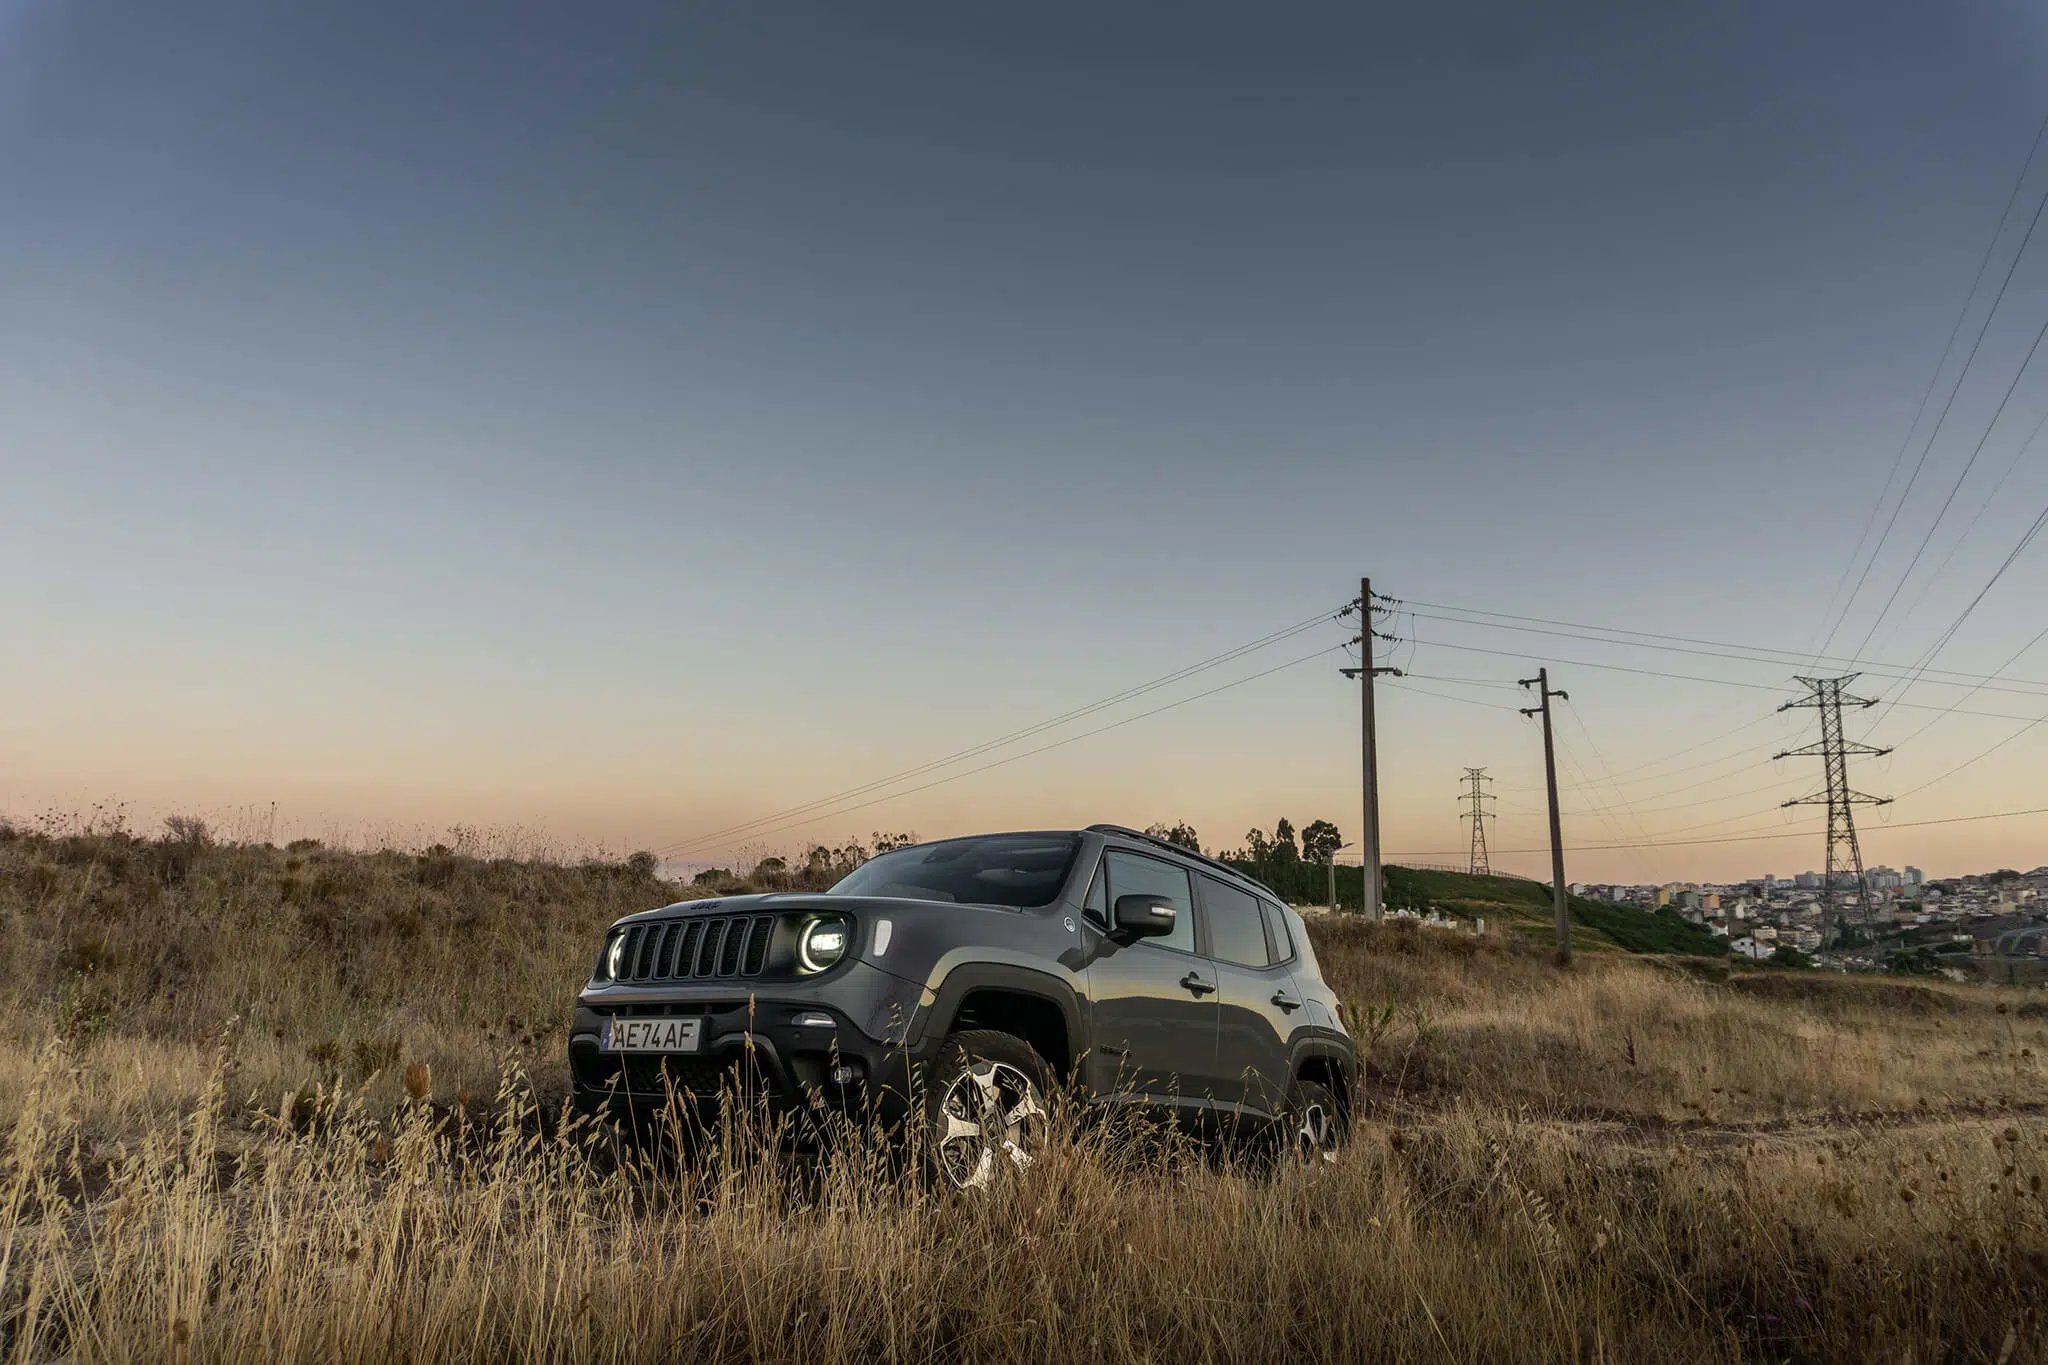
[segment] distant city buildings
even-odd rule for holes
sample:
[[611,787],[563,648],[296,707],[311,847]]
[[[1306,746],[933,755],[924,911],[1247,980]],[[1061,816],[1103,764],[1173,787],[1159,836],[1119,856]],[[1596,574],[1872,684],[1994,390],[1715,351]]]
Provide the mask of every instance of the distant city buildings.
[[2008,871],[1929,881],[1920,867],[1892,868],[1880,864],[1867,869],[1862,887],[1838,877],[1829,945],[1823,947],[1825,875],[1807,870],[1788,880],[1773,874],[1725,883],[1579,884],[1572,889],[1591,898],[1677,916],[1729,941],[1731,953],[1767,961],[1781,949],[1795,949],[1824,966],[1866,970],[1901,967],[1962,975],[1965,965],[1993,979],[2048,981],[2048,865],[2021,874]]

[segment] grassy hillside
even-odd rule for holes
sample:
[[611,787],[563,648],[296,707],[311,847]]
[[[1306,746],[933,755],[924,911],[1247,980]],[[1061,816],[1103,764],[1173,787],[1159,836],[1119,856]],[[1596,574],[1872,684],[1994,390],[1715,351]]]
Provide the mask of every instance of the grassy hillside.
[[[1519,878],[1474,876],[1462,873],[1386,865],[1383,898],[1388,907],[1435,910],[1550,943],[1554,941],[1552,898],[1548,885]],[[1571,896],[1569,902],[1575,950],[1602,951],[1618,948],[1637,953],[1726,956],[1727,943],[1667,909],[1648,911]],[[1327,903],[1328,871],[1320,865],[1297,863],[1276,865],[1235,864],[1297,904]],[[1336,868],[1339,905],[1356,909],[1362,902],[1360,868]]]
[[[790,1157],[743,1129],[706,1152],[640,1154],[558,1119],[565,1015],[604,922],[681,894],[642,862],[577,866],[430,854],[214,846],[200,839],[0,838],[0,1359],[857,1360],[1696,1360],[2043,1359],[2048,1276],[2047,1001],[2038,993],[1756,970],[1709,981],[1674,960],[1608,950],[1559,972],[1540,943],[1341,918],[1311,927],[1324,971],[1351,1005],[1366,1071],[1353,1143],[1337,1166],[1283,1180],[1114,1128],[1073,1126],[1016,1187],[984,1200],[939,1199],[855,1137],[824,1156]],[[1515,908],[1506,888],[1418,881],[1431,894]]]

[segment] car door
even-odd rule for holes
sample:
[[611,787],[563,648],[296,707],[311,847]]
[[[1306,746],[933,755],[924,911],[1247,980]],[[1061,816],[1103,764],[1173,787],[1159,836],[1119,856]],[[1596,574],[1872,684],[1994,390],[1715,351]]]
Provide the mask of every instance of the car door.
[[[1166,860],[1110,847],[1104,852],[1083,907],[1094,946],[1089,965],[1091,1041],[1086,1070],[1094,1094],[1119,1101],[1139,1101],[1191,1113],[1213,1107],[1217,1081],[1215,1063],[1217,1002],[1215,968],[1198,952],[1197,925],[1189,871]],[[1177,910],[1176,926],[1170,935],[1121,942],[1111,933],[1111,910],[1118,895],[1156,894],[1172,900]]]
[[1280,1113],[1289,1083],[1289,1041],[1296,1013],[1304,1005],[1285,960],[1292,954],[1275,941],[1258,899],[1248,890],[1204,873],[1198,879],[1206,952],[1213,962],[1218,988],[1218,1050],[1219,1094],[1258,1117]]

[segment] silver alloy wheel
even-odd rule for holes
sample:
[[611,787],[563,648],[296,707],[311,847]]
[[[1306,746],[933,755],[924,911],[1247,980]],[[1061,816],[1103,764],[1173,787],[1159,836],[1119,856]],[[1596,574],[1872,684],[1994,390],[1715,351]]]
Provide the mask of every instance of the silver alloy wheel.
[[1011,1064],[975,1058],[948,1089],[939,1108],[944,1127],[938,1138],[939,1163],[949,1182],[959,1189],[986,1188],[995,1178],[1005,1157],[1019,1172],[1029,1167],[1043,1138],[1047,1116],[1035,1084],[1020,1070]]
[[1337,1120],[1320,1102],[1310,1102],[1299,1114],[1293,1141],[1296,1163],[1304,1169],[1311,1169],[1319,1164],[1336,1162],[1339,1131]]

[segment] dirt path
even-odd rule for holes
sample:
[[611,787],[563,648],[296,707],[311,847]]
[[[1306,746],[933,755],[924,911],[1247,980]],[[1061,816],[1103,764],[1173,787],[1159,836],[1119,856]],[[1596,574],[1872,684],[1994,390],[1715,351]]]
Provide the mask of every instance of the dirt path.
[[[2048,1117],[2048,1100],[2003,1104],[1985,1101],[1960,1101],[1942,1104],[1921,1104],[1907,1109],[1817,1113],[1749,1120],[1675,1119],[1589,1108],[1565,1109],[1519,1116],[1523,1122],[1624,1142],[1661,1145],[1679,1142],[1702,1146],[1735,1145],[1765,1139],[1817,1140],[1847,1132],[1878,1130],[1891,1131],[1938,1127],[1971,1120],[1990,1122],[2008,1119]],[[1441,1107],[1377,1106],[1360,1119],[1361,1132],[1418,1130],[1443,1121],[1451,1111]]]

